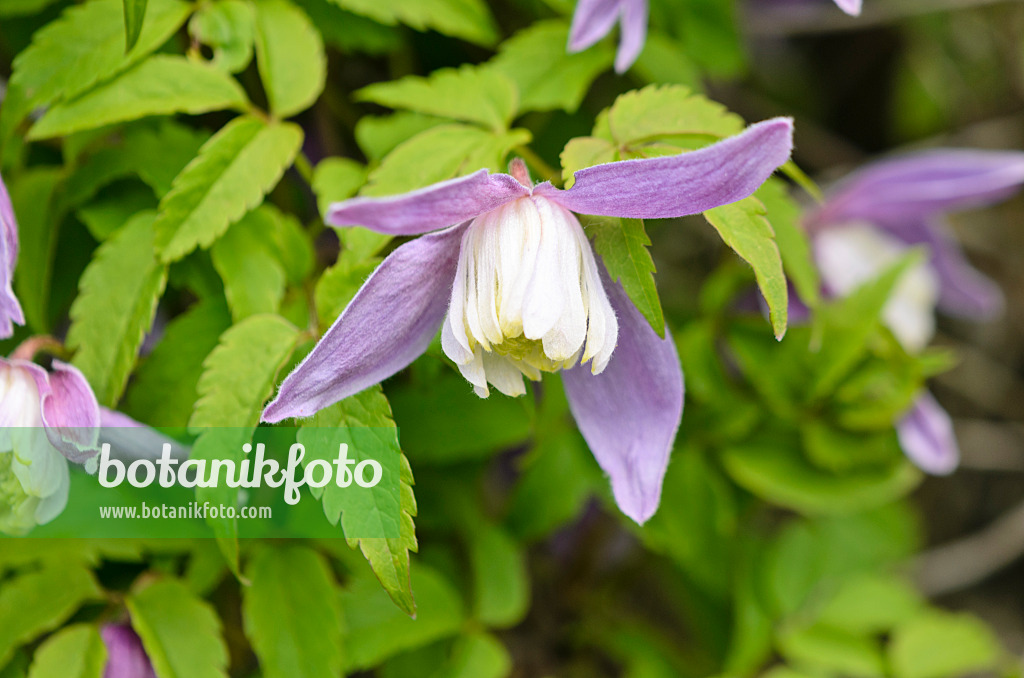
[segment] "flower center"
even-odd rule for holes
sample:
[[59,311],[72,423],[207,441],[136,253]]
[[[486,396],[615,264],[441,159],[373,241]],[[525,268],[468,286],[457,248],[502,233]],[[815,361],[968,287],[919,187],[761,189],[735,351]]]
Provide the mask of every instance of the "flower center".
[[606,367],[617,338],[617,321],[605,294],[591,246],[574,214],[541,196],[525,197],[475,218],[463,236],[449,312],[441,334],[444,349],[481,396],[487,396],[489,383],[510,396],[525,393],[522,376],[537,380],[543,371],[552,372],[591,360],[591,369],[596,375]]

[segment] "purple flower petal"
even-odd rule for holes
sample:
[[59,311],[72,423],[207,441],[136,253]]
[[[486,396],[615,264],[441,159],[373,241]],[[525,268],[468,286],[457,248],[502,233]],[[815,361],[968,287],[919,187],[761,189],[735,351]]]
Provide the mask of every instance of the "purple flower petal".
[[809,221],[813,226],[857,220],[863,220],[882,225],[888,225],[906,220],[920,220],[944,211],[959,210],[982,206],[996,202],[1015,192],[1024,181],[1024,153],[1013,151],[987,151],[964,149],[946,149],[919,153],[909,156],[874,163],[853,174],[839,185],[823,206]]
[[568,49],[570,53],[579,52],[593,45],[609,33],[619,18],[620,10],[620,0],[578,0],[572,21],[569,38]]
[[862,9],[862,0],[835,0],[835,4],[845,13],[852,16],[859,16]]
[[941,309],[951,314],[985,319],[999,315],[1004,307],[1004,298],[1001,290],[994,282],[971,265],[945,223],[938,216],[928,220],[909,220],[892,226],[887,230],[909,245],[926,244],[930,253],[930,263],[940,280],[940,296],[938,304]]
[[379,198],[356,198],[332,204],[325,220],[332,226],[362,226],[377,232],[393,235],[417,235],[461,223],[518,198],[529,195],[529,190],[508,174],[490,174],[484,169],[473,174],[442,182],[404,194]]
[[13,291],[12,284],[19,246],[17,225],[9,195],[1,177],[0,178],[0,235],[0,339],[9,338],[13,333],[13,324],[24,325],[25,319],[21,306]]
[[48,376],[49,394],[43,394],[41,389],[41,405],[43,422],[50,442],[66,457],[73,462],[82,463],[96,454],[100,419],[99,405],[93,392],[83,374],[73,366],[54,360],[51,372]]
[[563,372],[563,380],[570,407],[581,432],[602,469],[610,476],[615,499],[622,512],[641,525],[654,514],[659,505],[662,483],[677,430],[682,416],[684,384],[677,352],[670,336],[661,340],[628,298],[620,285],[609,280],[602,267],[603,282],[619,322],[618,342],[607,368],[597,376],[593,375],[589,366],[582,365]]
[[129,625],[105,625],[100,632],[106,646],[108,659],[102,678],[156,678],[154,670],[139,637]]
[[665,218],[694,214],[750,196],[779,166],[788,160],[792,147],[792,121],[787,118],[776,118],[752,125],[742,133],[702,149],[674,156],[612,162],[576,171],[574,186],[564,192],[544,183],[533,190],[577,213],[634,218]]
[[622,5],[621,33],[620,42],[614,64],[614,68],[617,73],[625,73],[641,54],[646,40],[648,23],[648,0],[623,0]]
[[272,423],[291,417],[309,417],[321,409],[377,383],[402,369],[424,352],[439,329],[447,311],[456,270],[462,235],[468,224],[463,224],[440,232],[426,235],[402,245],[386,258],[365,283],[345,310],[302,362],[283,382],[276,397],[263,412],[263,420]]
[[915,402],[910,411],[897,424],[896,428],[901,447],[909,459],[926,473],[937,475],[949,475],[959,464],[959,451],[950,417],[929,392],[924,392]]

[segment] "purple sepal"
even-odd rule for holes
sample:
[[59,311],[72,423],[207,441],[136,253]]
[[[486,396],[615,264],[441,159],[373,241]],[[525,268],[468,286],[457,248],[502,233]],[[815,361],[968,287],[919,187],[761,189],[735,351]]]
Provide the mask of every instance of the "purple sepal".
[[98,401],[84,376],[77,368],[54,359],[51,372],[47,375],[48,389],[45,394],[40,386],[42,417],[47,436],[53,446],[72,462],[83,463],[96,454],[100,420],[100,410]]
[[615,71],[622,74],[633,64],[642,51],[646,40],[648,17],[648,0],[579,0],[574,12],[567,50],[571,53],[579,52],[593,45],[607,35],[617,22],[621,22],[621,37],[615,61]]
[[1015,192],[1024,181],[1024,151],[989,151],[965,149],[944,149],[923,152],[871,164],[852,174],[833,191],[825,203],[808,221],[813,226],[854,221],[867,221],[884,227],[894,227],[905,221],[919,221],[942,212],[980,207],[1003,199]]
[[508,174],[489,174],[485,168],[473,174],[437,183],[427,187],[399,195],[379,198],[360,197],[332,204],[325,219],[327,223],[336,227],[361,226],[380,233],[395,235],[418,235],[464,222],[516,199],[528,195],[530,191]]
[[3,181],[0,177],[0,235],[0,340],[12,336],[15,324],[24,325],[25,319],[21,306],[13,291],[13,277],[16,265],[19,244],[18,239],[18,229],[9,195]]
[[402,245],[386,258],[364,284],[345,310],[307,356],[283,382],[276,397],[263,412],[263,421],[273,423],[292,417],[309,417],[321,409],[379,382],[404,368],[424,352],[441,326],[447,311],[456,270],[462,235],[468,224],[426,235]]
[[901,447],[906,455],[914,464],[927,473],[934,475],[947,475],[953,472],[959,464],[959,449],[950,417],[929,392],[925,391],[919,396],[910,410],[896,425],[896,429]]
[[156,678],[155,672],[139,637],[131,627],[125,624],[112,624],[102,627],[101,635],[107,650],[107,663],[104,671],[103,678]]
[[610,476],[614,496],[620,510],[641,525],[652,516],[658,508],[663,480],[683,411],[684,385],[678,355],[670,335],[661,340],[628,298],[620,285],[609,280],[602,264],[603,283],[619,322],[618,344],[606,369],[598,375],[592,375],[589,365],[582,365],[563,372],[563,381],[570,408],[581,432],[602,469]]
[[577,213],[642,219],[677,217],[697,213],[742,199],[752,194],[777,168],[788,160],[792,147],[793,125],[789,118],[776,118],[751,125],[742,133],[702,149],[673,156],[613,162],[582,169],[575,173],[575,184],[568,190],[558,190],[546,182],[533,190]]
[[834,0],[836,5],[845,13],[851,16],[859,16],[862,10],[862,0]]
[[648,0],[623,0],[621,11],[621,37],[614,64],[614,70],[618,73],[625,73],[640,55],[643,50],[647,35],[648,19]]
[[998,316],[1004,308],[1004,298],[1002,292],[994,282],[973,267],[966,258],[961,248],[942,219],[937,216],[927,220],[911,220],[890,226],[889,232],[909,245],[926,245],[930,255],[930,264],[939,278],[940,288],[939,307],[950,314],[984,319]]
[[571,53],[579,52],[595,44],[610,32],[619,18],[620,12],[620,0],[578,0],[573,16],[569,35],[568,50]]

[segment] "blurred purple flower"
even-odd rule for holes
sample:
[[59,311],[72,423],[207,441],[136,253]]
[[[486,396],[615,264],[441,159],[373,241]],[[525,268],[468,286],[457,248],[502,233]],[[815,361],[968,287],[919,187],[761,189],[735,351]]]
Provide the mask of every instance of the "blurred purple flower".
[[67,459],[81,463],[95,455],[99,421],[99,406],[84,376],[74,367],[55,360],[50,372],[27,360],[15,358],[8,360],[0,359],[0,531],[11,533],[25,532],[35,525],[48,522],[61,513],[66,505],[69,486]]
[[[929,258],[904,274],[883,311],[883,320],[909,351],[922,350],[933,337],[935,307],[952,314],[986,319],[1002,311],[1003,297],[997,286],[969,264],[943,221],[945,212],[983,206],[1008,198],[1024,184],[1024,152],[948,149],[925,152],[878,162],[861,169],[839,184],[822,206],[809,216],[807,222],[826,292],[842,296],[883,271],[901,257],[909,246],[925,246]],[[928,473],[949,473],[956,467],[959,454],[949,417],[926,391],[897,426],[902,447],[910,459]]]
[[488,383],[509,396],[524,394],[523,376],[538,380],[543,372],[561,371],[571,410],[598,463],[610,476],[616,501],[623,512],[641,524],[657,510],[661,484],[683,407],[683,379],[672,338],[660,339],[599,262],[573,212],[632,218],[663,218],[696,213],[749,196],[791,154],[792,122],[784,118],[754,124],[741,134],[704,149],[675,156],[607,163],[575,172],[575,184],[564,192],[546,182],[534,187],[522,161],[514,161],[508,174],[488,174],[486,170],[394,197],[354,199],[332,205],[326,220],[334,226],[360,225],[390,235],[424,235],[399,247],[382,263],[304,361],[284,380],[276,398],[263,412],[263,421],[277,422],[290,417],[306,417],[399,371],[424,352],[440,328],[443,349],[482,398],[489,394]]
[[18,229],[9,195],[1,176],[0,179],[0,222],[2,229],[0,236],[0,340],[12,336],[14,323],[22,325],[26,322],[21,307],[13,291],[12,282],[17,259],[19,243],[18,238]]
[[571,26],[568,47],[570,53],[579,52],[595,44],[609,33],[617,22],[621,24],[621,36],[614,66],[616,73],[624,73],[635,61],[642,51],[646,40],[648,17],[648,0],[578,0]]
[[[616,23],[620,24],[621,31],[619,45],[614,64],[615,72],[625,73],[641,54],[647,37],[649,8],[647,0],[578,0],[572,21],[567,49],[568,53],[575,53],[589,48],[610,33]],[[862,0],[834,0],[835,4],[844,12],[852,16],[858,16],[861,11]]]
[[155,672],[139,637],[129,624],[111,624],[103,627],[101,635],[106,646],[108,658],[104,673],[102,678],[156,678]]

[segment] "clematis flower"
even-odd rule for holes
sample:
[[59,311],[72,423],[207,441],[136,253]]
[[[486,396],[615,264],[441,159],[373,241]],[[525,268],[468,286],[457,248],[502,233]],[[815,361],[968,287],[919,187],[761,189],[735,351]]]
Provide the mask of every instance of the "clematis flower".
[[154,669],[138,635],[129,624],[109,624],[102,628],[101,635],[107,650],[107,663],[104,669],[103,678],[157,678]]
[[290,417],[306,417],[399,371],[424,352],[440,328],[443,349],[481,397],[489,395],[489,385],[510,396],[525,393],[523,378],[538,379],[542,372],[561,371],[571,410],[598,463],[610,475],[615,499],[623,512],[641,524],[654,513],[660,500],[661,483],[683,408],[683,377],[671,338],[660,339],[617,283],[611,280],[592,248],[573,212],[632,218],[661,218],[693,214],[749,196],[790,155],[793,127],[789,119],[774,119],[750,126],[745,132],[703,149],[675,156],[608,163],[577,171],[572,189],[560,190],[546,182],[534,187],[522,162],[513,161],[509,174],[488,174],[486,170],[394,197],[354,199],[332,205],[326,220],[334,226],[360,225],[388,235],[424,235],[397,248],[375,271],[309,355],[283,382],[275,400],[266,407],[262,420],[274,423]]
[[18,229],[9,195],[3,181],[0,177],[0,235],[0,339],[9,338],[13,333],[13,327],[15,323],[23,325],[25,320],[20,304],[13,291],[12,284],[18,253]]
[[55,360],[50,372],[27,360],[16,358],[10,360],[0,359],[0,531],[13,534],[26,532],[34,526],[48,522],[61,513],[66,505],[69,486],[68,459],[80,463],[94,455],[99,419],[99,405],[84,376],[74,367]]
[[574,53],[587,49],[605,37],[618,22],[621,27],[621,35],[614,65],[616,73],[624,73],[636,61],[643,49],[647,34],[648,12],[648,0],[579,0],[574,13],[569,36],[568,51]]
[[[807,221],[826,292],[840,297],[890,267],[910,246],[925,246],[929,258],[904,273],[883,310],[883,320],[909,352],[918,352],[930,342],[935,330],[934,312],[937,308],[951,314],[979,318],[992,317],[1002,309],[1003,297],[997,286],[968,263],[942,218],[946,212],[983,206],[1006,198],[1024,184],[1024,153],[953,149],[932,151],[875,163],[848,177]],[[948,474],[957,467],[959,455],[949,416],[927,392],[923,394],[896,427],[904,451],[921,469],[934,474]]]

